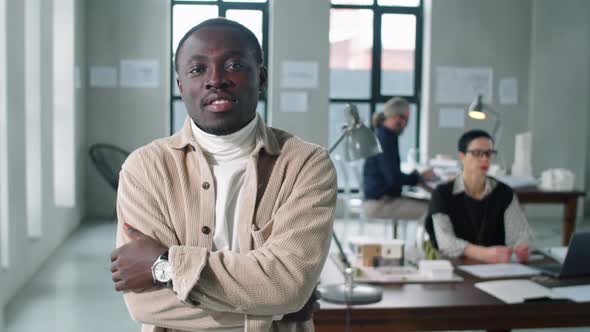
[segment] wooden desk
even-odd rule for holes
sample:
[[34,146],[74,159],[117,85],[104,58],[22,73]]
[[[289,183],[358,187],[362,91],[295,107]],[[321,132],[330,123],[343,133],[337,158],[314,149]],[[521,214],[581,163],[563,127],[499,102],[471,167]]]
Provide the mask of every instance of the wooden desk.
[[577,213],[577,204],[578,198],[584,196],[586,193],[579,191],[546,191],[535,188],[522,188],[514,190],[516,193],[521,204],[536,204],[549,203],[564,204],[563,225],[562,244],[567,246],[572,235],[575,230],[575,226]]
[[[420,284],[389,285],[384,287],[383,301],[375,304],[351,307],[351,331],[369,332],[426,331],[480,329],[498,331],[516,328],[567,327],[590,326],[590,302],[580,303],[558,303],[552,302],[540,303],[506,304],[477,289],[472,285],[479,280],[467,274],[462,274],[466,281],[460,283]],[[315,313],[314,318],[316,332],[343,332],[347,310],[345,306],[322,302],[320,311]],[[329,283],[340,282],[342,278],[334,263],[329,258],[321,278]]]

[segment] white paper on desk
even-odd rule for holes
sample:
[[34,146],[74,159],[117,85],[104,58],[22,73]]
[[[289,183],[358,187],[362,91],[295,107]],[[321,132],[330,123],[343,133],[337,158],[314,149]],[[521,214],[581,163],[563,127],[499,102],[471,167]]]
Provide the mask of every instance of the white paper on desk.
[[499,83],[499,94],[500,104],[509,105],[514,105],[518,104],[518,82],[516,78],[508,78],[504,79],[501,79]]
[[472,102],[477,95],[481,94],[484,102],[489,103],[492,101],[493,84],[493,70],[489,67],[446,67],[442,66],[436,68],[436,86],[435,103],[451,103],[468,104]]
[[517,279],[515,280],[504,280],[483,282],[475,283],[474,286],[479,289],[497,298],[506,303],[512,304],[515,303],[522,303],[526,299],[544,297],[557,298],[556,294],[553,294],[551,290],[545,287],[528,280]]
[[317,88],[319,79],[319,63],[316,61],[283,61],[281,71],[281,88]]
[[483,279],[507,277],[516,277],[537,275],[541,273],[537,270],[527,266],[521,264],[515,263],[504,263],[502,264],[490,264],[468,265],[464,265],[458,266],[458,269],[462,270],[475,276]]
[[441,108],[439,114],[439,128],[464,128],[465,110],[461,108]]
[[572,300],[576,302],[590,302],[590,285],[581,285],[579,286],[556,287],[551,290],[556,294],[562,297],[567,298]]
[[280,110],[283,112],[308,112],[308,95],[306,92],[296,91],[284,92],[281,92],[280,101]]

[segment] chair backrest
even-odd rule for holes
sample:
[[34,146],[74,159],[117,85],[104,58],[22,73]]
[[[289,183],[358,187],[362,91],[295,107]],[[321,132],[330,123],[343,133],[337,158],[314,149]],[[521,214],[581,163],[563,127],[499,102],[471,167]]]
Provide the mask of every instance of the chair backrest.
[[116,146],[108,144],[98,143],[99,144],[94,144],[90,147],[89,152],[90,157],[95,167],[112,188],[116,191],[118,187],[119,173],[124,162],[130,153]]

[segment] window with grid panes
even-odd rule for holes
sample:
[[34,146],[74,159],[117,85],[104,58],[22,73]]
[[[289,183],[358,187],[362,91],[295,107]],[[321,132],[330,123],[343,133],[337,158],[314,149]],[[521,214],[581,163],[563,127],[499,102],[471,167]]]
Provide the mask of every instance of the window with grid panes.
[[[392,97],[399,96],[409,101],[411,105],[410,121],[404,132],[400,137],[400,157],[404,161],[411,148],[419,148],[419,130],[420,108],[423,9],[421,0],[332,0],[330,14],[330,120],[329,137],[331,145],[340,136],[342,126],[345,122],[344,105],[352,101],[358,107],[360,116],[367,126],[371,126],[371,117],[373,113],[382,111],[384,103]],[[338,160],[338,149],[335,156],[340,188],[344,188],[347,180],[350,188],[358,188],[362,169],[362,161],[356,162],[348,166]]]

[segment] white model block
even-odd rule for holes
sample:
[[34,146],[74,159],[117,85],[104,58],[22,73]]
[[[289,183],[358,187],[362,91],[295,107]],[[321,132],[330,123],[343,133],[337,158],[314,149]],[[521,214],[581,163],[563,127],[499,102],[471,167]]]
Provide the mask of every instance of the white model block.
[[381,254],[382,258],[387,259],[399,259],[403,257],[403,244],[382,244],[381,249]]
[[436,279],[451,279],[453,276],[453,267],[449,260],[423,260],[419,262],[419,270],[421,274],[429,278]]

